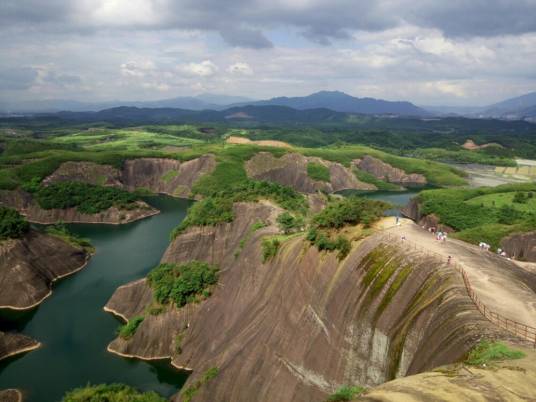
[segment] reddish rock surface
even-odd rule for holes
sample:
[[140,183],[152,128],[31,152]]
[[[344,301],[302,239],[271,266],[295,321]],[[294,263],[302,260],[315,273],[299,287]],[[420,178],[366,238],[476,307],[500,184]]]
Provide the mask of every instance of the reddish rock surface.
[[373,175],[378,179],[386,181],[390,183],[398,184],[408,186],[422,186],[427,184],[427,181],[424,175],[414,173],[412,174],[407,174],[404,170],[391,166],[391,165],[369,155],[365,155],[364,157],[353,161],[353,164],[358,168]]

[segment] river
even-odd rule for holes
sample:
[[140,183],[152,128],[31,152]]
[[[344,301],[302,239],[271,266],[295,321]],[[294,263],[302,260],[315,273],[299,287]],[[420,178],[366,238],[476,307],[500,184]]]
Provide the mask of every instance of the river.
[[41,342],[43,346],[38,350],[0,362],[0,389],[17,388],[23,391],[26,402],[58,402],[67,390],[89,384],[120,382],[131,385],[142,390],[153,390],[167,397],[178,391],[188,376],[172,368],[167,361],[152,363],[118,357],[106,351],[107,344],[114,339],[119,322],[115,317],[103,311],[103,307],[116,289],[127,282],[144,277],[151,268],[157,265],[169,242],[169,233],[184,217],[190,201],[159,196],[146,199],[150,204],[161,210],[161,214],[136,222],[124,225],[104,225],[80,224],[68,225],[71,231],[83,237],[89,238],[96,249],[96,253],[83,270],[55,284],[52,295],[34,311],[22,314],[4,314],[0,321],[0,329],[16,329]]

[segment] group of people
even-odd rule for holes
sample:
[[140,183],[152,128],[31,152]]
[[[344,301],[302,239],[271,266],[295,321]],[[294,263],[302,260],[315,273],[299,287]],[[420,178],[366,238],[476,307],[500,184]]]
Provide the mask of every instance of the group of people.
[[487,251],[489,251],[491,247],[490,245],[484,242],[480,242],[479,244],[479,248],[482,250]]
[[[427,230],[431,233],[435,235],[436,239],[436,240],[446,242],[447,238],[447,232],[440,231],[436,231],[436,229],[435,227],[431,227]],[[423,227],[424,229],[424,226]]]

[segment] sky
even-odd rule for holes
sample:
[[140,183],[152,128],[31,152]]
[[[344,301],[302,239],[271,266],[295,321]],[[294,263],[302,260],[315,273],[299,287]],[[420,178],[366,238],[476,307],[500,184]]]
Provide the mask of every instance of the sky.
[[68,99],[84,101],[129,100],[153,100],[210,93],[244,96],[259,99],[281,96],[299,96],[322,90],[339,90],[361,98],[367,96],[391,100],[408,100],[420,105],[485,105],[536,90],[536,0],[251,0],[0,0],[0,102],[10,102],[49,99]]

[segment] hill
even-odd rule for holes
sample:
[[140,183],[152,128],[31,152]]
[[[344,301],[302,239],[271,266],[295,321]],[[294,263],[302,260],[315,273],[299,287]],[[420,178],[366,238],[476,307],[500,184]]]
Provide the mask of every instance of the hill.
[[535,118],[536,116],[536,92],[532,92],[518,97],[512,98],[506,100],[492,105],[485,109],[482,114],[487,117],[495,117],[512,119]]
[[368,114],[390,114],[408,116],[425,116],[431,114],[407,101],[389,101],[371,98],[360,98],[354,97],[339,91],[321,91],[304,97],[279,97],[261,101],[254,102],[249,104],[257,106],[276,105],[289,107],[300,110],[309,109],[324,108],[339,112],[347,113]]

